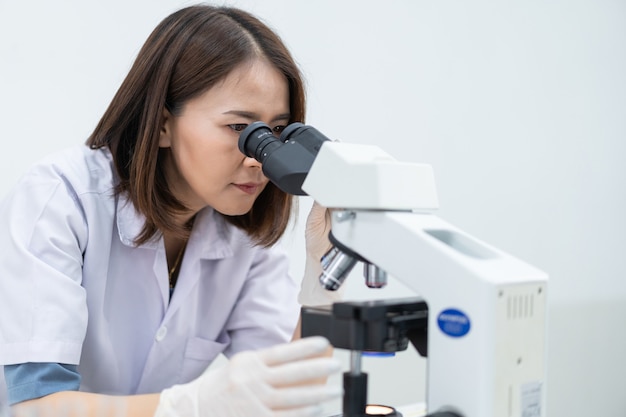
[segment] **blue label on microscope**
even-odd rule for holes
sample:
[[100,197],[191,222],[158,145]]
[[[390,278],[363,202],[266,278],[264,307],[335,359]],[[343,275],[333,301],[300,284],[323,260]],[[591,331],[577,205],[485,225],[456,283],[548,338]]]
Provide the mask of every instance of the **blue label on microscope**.
[[452,337],[461,337],[467,334],[470,330],[471,325],[469,317],[461,311],[456,309],[446,309],[439,314],[437,318],[438,325],[442,332]]

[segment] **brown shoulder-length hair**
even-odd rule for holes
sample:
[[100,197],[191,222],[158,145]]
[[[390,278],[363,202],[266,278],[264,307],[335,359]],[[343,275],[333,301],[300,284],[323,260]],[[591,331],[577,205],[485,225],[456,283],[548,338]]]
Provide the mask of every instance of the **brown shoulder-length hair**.
[[[279,36],[265,24],[251,14],[236,8],[205,5],[194,5],[180,10],[165,18],[153,31],[143,46],[129,72],[97,126],[86,142],[92,148],[110,147],[119,180],[115,193],[126,193],[133,204],[147,219],[135,244],[145,243],[159,231],[186,237],[190,231],[174,224],[172,215],[188,210],[173,194],[166,181],[159,143],[159,138],[164,108],[174,115],[179,114],[187,101],[200,95],[223,79],[235,68],[245,62],[261,57],[273,64],[287,79],[289,90],[290,122],[305,122],[305,94],[302,76],[297,65]],[[293,198],[269,182],[248,213],[236,216],[224,216],[227,221],[246,231],[256,244],[269,247],[282,236],[289,222],[294,202]]]

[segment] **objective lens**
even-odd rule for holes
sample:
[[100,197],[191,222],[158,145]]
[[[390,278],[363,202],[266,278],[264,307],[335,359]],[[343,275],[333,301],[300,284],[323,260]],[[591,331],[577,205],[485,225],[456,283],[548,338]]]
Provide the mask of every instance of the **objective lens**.
[[322,258],[321,263],[323,270],[319,278],[320,283],[326,290],[335,291],[340,287],[358,260],[336,248],[334,245]]
[[366,285],[367,287],[372,288],[382,288],[386,286],[387,282],[387,273],[376,265],[369,263],[364,263],[364,269],[363,269]]

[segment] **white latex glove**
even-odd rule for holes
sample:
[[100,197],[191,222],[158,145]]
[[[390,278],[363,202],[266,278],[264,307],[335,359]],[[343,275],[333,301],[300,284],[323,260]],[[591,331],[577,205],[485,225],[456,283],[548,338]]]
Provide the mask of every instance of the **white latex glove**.
[[305,271],[298,297],[299,303],[304,306],[310,306],[327,305],[341,300],[343,296],[343,288],[341,287],[335,291],[326,290],[319,284],[319,277],[322,272],[320,261],[322,257],[332,246],[328,238],[331,226],[330,210],[314,202],[307,218],[305,234],[306,256]]
[[164,390],[161,394],[155,417],[306,417],[319,416],[322,410],[320,403],[341,396],[341,387],[320,385],[319,378],[323,379],[340,370],[339,360],[329,357],[319,357],[331,346],[324,337],[315,336],[257,351],[242,352],[232,357],[229,363],[223,367],[215,370],[209,370],[192,382],[180,385]]

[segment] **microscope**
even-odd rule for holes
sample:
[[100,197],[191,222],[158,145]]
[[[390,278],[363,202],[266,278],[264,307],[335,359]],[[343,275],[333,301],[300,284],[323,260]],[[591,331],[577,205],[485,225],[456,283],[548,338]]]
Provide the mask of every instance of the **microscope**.
[[321,260],[320,285],[330,291],[337,290],[357,263],[362,263],[366,286],[373,288],[383,287],[391,275],[419,294],[419,298],[336,303],[331,306],[302,308],[302,336],[325,335],[335,347],[351,350],[351,370],[344,375],[343,417],[361,417],[369,415],[365,410],[367,381],[360,369],[360,353],[370,351],[392,352],[406,349],[409,342],[427,359],[426,392],[427,417],[546,417],[546,305],[547,275],[542,271],[466,233],[435,215],[438,203],[432,168],[426,164],[400,162],[376,146],[332,141],[314,128],[300,123],[291,123],[277,138],[263,122],[254,122],[239,135],[239,150],[261,162],[264,174],[283,191],[296,195],[309,195],[321,205],[331,209],[331,230],[329,238],[333,246]]

